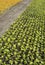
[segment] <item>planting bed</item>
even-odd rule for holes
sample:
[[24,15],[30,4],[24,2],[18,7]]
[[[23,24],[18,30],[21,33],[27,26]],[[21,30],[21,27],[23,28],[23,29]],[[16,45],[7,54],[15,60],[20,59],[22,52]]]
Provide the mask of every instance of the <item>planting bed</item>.
[[45,41],[44,37],[45,35],[44,31],[45,17],[45,0],[33,0],[31,4],[31,6],[30,4],[27,8],[22,14],[11,26],[8,31],[6,31],[4,35],[0,38],[0,65],[45,65],[45,55],[44,57],[45,53],[44,54],[45,50]]

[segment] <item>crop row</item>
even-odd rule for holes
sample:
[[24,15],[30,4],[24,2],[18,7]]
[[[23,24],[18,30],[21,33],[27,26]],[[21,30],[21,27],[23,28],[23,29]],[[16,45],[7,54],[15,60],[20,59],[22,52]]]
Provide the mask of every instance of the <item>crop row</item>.
[[44,30],[45,16],[45,0],[32,0],[34,1],[30,4],[32,5],[29,5],[19,18],[12,24],[8,31],[6,31],[4,35],[0,38],[0,65],[45,65],[45,55],[44,57],[45,53],[44,54],[45,50],[45,41],[44,37],[45,35]]

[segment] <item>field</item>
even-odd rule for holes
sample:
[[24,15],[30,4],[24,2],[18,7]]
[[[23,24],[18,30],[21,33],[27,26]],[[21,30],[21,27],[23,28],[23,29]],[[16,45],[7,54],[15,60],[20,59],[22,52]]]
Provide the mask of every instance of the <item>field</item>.
[[44,57],[45,53],[45,37],[44,39],[45,35],[45,32],[44,34],[45,28],[44,26],[45,22],[45,0],[33,0],[26,9],[18,18],[11,26],[8,30],[9,31],[6,31],[4,35],[0,38],[0,65],[45,65],[45,55]]
[[1,13],[7,9],[21,1],[22,0],[0,0],[0,13]]

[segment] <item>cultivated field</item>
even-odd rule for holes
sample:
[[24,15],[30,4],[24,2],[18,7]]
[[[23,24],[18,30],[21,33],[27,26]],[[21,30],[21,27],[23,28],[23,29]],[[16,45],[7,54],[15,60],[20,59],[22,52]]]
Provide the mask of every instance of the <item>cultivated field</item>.
[[6,31],[4,35],[0,38],[0,65],[45,65],[45,37],[44,39],[45,35],[45,31],[44,33],[45,29],[44,30],[45,26],[44,28],[45,20],[45,0],[33,0],[30,6],[30,3],[29,5],[26,9],[20,16],[11,26],[8,30],[9,31]]

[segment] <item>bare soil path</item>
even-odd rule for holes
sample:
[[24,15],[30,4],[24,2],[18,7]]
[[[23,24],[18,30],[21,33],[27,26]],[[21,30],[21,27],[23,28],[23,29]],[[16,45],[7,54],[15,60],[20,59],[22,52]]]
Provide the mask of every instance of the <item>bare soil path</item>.
[[22,13],[32,0],[23,0],[23,1],[19,3],[15,6],[12,7],[6,11],[1,15],[0,16],[0,38],[4,33],[10,26],[14,21],[15,20],[16,20],[21,13]]

